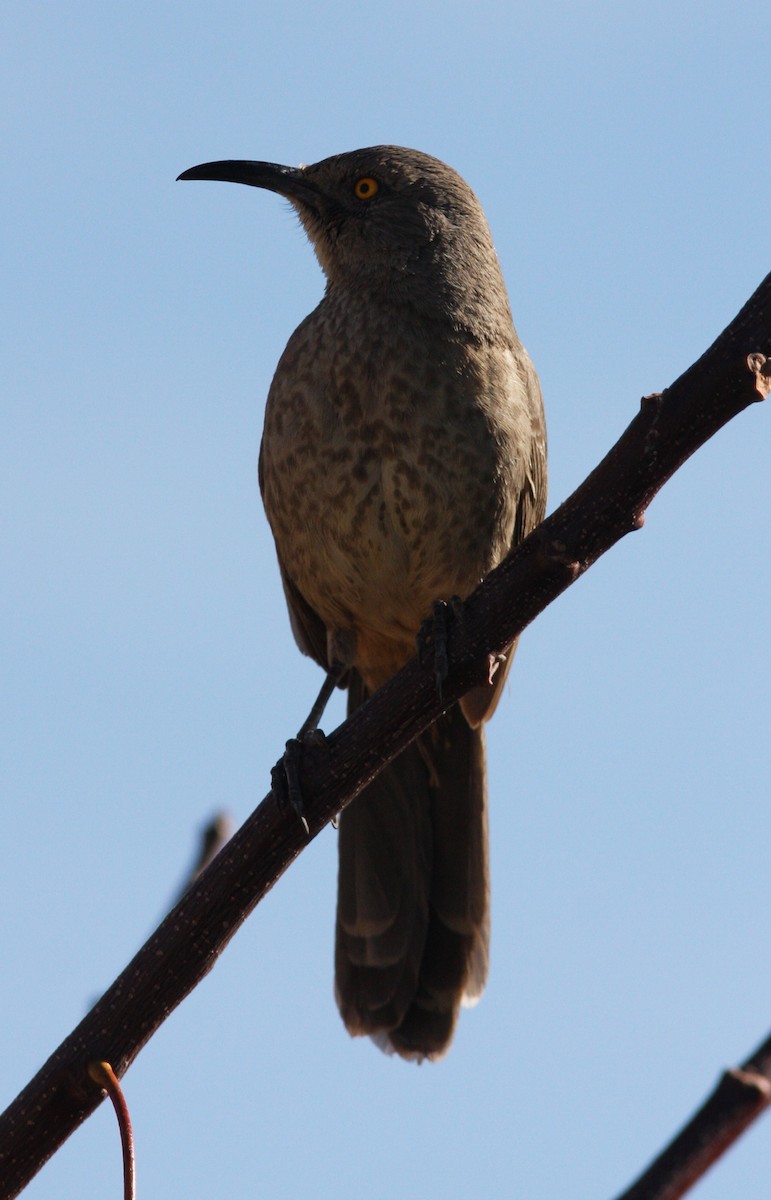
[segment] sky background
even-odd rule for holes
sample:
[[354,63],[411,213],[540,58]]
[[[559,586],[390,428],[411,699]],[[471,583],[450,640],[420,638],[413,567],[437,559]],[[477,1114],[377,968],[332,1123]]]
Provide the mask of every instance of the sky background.
[[[770,269],[767,49],[771,26],[768,0],[742,4],[649,0],[646,4],[403,0],[375,6],[351,3],[11,2],[4,9],[0,64],[2,282],[0,286],[0,651],[3,688],[0,713],[0,1106],[10,1101],[157,925],[186,873],[201,824],[223,807],[240,823],[268,790],[270,768],[315,695],[320,672],[294,648],[256,480],[264,398],[286,338],[322,295],[322,274],[289,206],[274,195],[224,184],[174,182],[179,171],[209,159],[241,157],[296,163],[383,141],[415,146],[452,163],[479,193],[494,233],[519,331],[541,374],[550,434],[550,510],[576,487],[636,414],[640,395],[665,387],[711,343]],[[484,1001],[462,1016],[453,1049],[441,1064],[411,1067],[345,1035],[331,995],[336,833],[323,831],[253,915],[208,977],[153,1038],[123,1080],[136,1127],[140,1196],[462,1200],[472,1197],[611,1198],[628,1184],[701,1101],[723,1068],[740,1062],[771,1030],[769,506],[769,411],[760,404],[739,417],[680,471],[650,508],[644,530],[617,546],[527,631],[489,735],[493,893],[492,972]],[[119,1147],[112,1114],[102,1107],[28,1187],[29,1200],[87,1200],[120,1194]],[[771,1122],[758,1124],[699,1187],[700,1200],[769,1195]]]

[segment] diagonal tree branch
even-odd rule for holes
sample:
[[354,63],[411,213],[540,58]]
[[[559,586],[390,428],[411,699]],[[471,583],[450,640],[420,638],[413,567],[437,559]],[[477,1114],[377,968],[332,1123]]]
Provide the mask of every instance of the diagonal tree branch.
[[724,1072],[712,1092],[690,1120],[638,1179],[616,1200],[678,1200],[690,1189],[771,1103],[771,1038],[768,1038],[742,1066]]
[[[432,671],[414,660],[319,746],[306,749],[299,767],[311,838],[448,705],[481,680],[487,656],[502,653],[518,633],[622,536],[642,525],[645,508],[675,470],[722,426],[771,389],[771,282],[770,274],[711,348],[663,394],[646,398],[626,432],[582,485],[471,595],[450,634],[451,668],[439,699]],[[304,847],[309,839],[286,799],[272,791],[186,893],[116,981],[0,1118],[0,1200],[11,1200],[101,1100],[100,1090],[89,1078],[89,1063],[106,1060],[120,1077],[158,1027],[210,969],[238,927]],[[660,1193],[639,1192],[636,1199]]]

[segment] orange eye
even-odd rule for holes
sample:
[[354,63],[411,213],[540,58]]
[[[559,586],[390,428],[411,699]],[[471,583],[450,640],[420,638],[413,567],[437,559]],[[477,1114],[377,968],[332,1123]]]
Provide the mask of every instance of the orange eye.
[[364,200],[370,199],[377,193],[379,186],[378,182],[372,177],[362,177],[356,181],[353,188],[355,196],[359,199]]

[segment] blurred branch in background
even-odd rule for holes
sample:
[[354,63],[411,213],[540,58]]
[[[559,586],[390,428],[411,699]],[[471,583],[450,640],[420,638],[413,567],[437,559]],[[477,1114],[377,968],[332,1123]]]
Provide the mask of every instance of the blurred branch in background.
[[207,824],[200,830],[198,850],[192,866],[178,893],[174,905],[179,902],[213,860],[232,835],[234,826],[231,816],[223,811],[215,814]]

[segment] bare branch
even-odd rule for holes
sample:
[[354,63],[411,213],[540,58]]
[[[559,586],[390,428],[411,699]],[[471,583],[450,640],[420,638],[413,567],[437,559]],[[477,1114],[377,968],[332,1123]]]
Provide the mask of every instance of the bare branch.
[[742,1066],[725,1072],[710,1095],[691,1119],[632,1186],[619,1196],[616,1200],[678,1200],[690,1189],[771,1103],[771,1037],[759,1047]]
[[[624,534],[641,526],[647,505],[675,470],[727,421],[768,393],[771,350],[771,274],[711,348],[662,395],[646,398],[628,429],[586,481],[471,596],[450,633],[450,671],[438,698],[432,671],[413,660],[320,746],[307,749],[299,767],[311,838],[447,706],[483,679],[490,655],[501,654],[519,632]],[[89,1062],[106,1060],[120,1077],[162,1022],[206,974],[242,922],[309,841],[292,807],[272,791],[191,887],[122,974],[0,1118],[0,1200],[11,1200],[100,1101],[100,1090],[87,1075]]]

